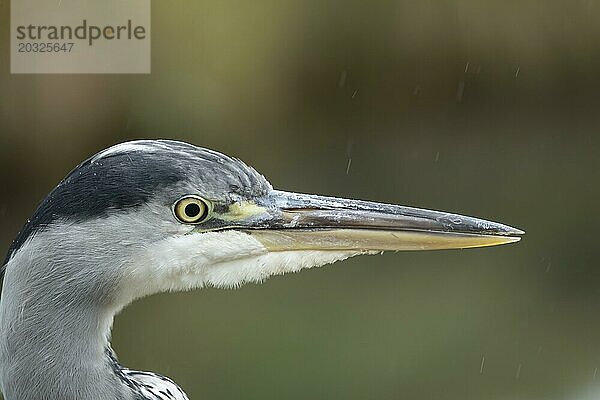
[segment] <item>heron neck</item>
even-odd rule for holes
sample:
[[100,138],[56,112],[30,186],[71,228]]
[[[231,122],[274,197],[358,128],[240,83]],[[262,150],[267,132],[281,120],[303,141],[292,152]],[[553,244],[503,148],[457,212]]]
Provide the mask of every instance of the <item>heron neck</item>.
[[[56,278],[50,274],[40,276],[39,271],[55,271],[57,266],[35,264],[37,260],[20,256],[12,259],[7,265],[0,302],[0,385],[6,400],[53,399],[77,400],[133,399],[132,391],[115,375],[114,364],[105,351],[109,346],[110,329],[116,309],[99,302],[83,290],[78,290],[75,285],[69,284],[69,280],[77,281],[74,276],[63,276]],[[46,283],[39,279],[47,279]]]

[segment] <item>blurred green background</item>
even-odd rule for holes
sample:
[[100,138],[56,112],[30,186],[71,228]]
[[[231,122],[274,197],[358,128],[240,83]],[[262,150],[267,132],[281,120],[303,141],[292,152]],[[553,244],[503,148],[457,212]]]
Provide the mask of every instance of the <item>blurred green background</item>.
[[157,295],[134,303],[116,318],[112,342],[125,366],[164,373],[179,383],[192,399],[413,399],[483,400],[600,399],[600,282],[598,233],[600,122],[600,2],[595,0],[453,1],[153,1],[152,6],[152,73],[148,75],[9,75],[9,2],[0,4],[0,249],[3,253],[39,201],[78,162],[106,146],[132,138],[176,138],[238,156],[266,175],[276,188],[405,204],[475,215],[523,228],[528,233],[520,244],[485,249],[391,254],[359,258],[229,291],[210,289],[187,293]]

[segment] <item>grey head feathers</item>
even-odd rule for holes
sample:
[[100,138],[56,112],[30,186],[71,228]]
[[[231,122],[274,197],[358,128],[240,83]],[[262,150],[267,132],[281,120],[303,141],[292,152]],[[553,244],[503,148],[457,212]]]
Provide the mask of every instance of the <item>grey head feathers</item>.
[[[41,203],[13,242],[3,263],[4,266],[28,238],[58,220],[78,221],[105,216],[112,212],[138,207],[148,201],[159,192],[164,192],[184,180],[213,192],[217,196],[236,195],[242,198],[251,198],[267,192],[272,188],[265,178],[243,162],[215,151],[199,147],[183,142],[168,140],[139,140],[116,145],[100,152],[81,163],[64,178]],[[0,282],[3,274],[3,268],[0,268]]]

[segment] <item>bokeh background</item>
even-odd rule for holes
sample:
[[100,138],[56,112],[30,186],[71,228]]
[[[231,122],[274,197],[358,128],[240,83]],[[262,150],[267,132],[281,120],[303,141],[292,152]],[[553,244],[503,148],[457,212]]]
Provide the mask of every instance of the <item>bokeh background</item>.
[[158,295],[131,304],[115,320],[113,344],[125,366],[165,373],[179,383],[192,399],[417,399],[479,400],[600,399],[599,163],[600,147],[600,2],[595,0],[513,1],[446,0],[408,1],[153,1],[152,6],[152,73],[148,75],[9,75],[9,1],[1,0],[0,15],[0,249],[3,253],[42,197],[78,162],[110,144],[136,138],[177,138],[240,157],[265,174],[277,188],[406,204],[475,215],[521,227],[528,233],[520,244],[487,249],[391,254],[359,258],[229,291],[210,289],[187,293]]

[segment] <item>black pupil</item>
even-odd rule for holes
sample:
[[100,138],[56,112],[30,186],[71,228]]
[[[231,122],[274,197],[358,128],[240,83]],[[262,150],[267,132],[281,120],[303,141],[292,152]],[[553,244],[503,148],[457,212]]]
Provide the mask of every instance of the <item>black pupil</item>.
[[195,203],[190,203],[185,206],[185,212],[186,216],[193,218],[198,216],[199,215],[201,210],[199,205]]

